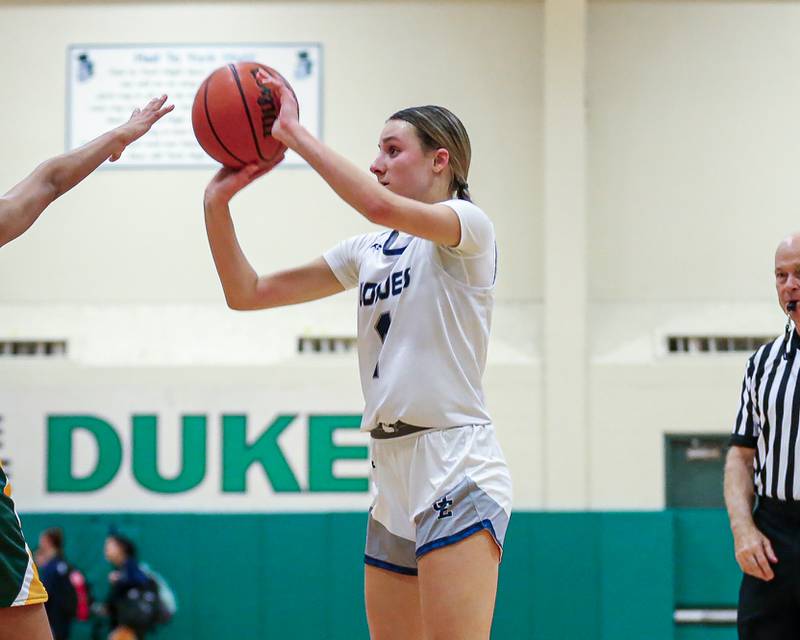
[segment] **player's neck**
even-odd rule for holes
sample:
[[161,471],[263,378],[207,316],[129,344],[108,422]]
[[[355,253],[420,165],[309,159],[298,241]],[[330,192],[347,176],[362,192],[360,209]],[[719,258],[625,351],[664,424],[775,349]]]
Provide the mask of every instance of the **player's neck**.
[[446,201],[451,199],[451,194],[449,191],[448,186],[440,184],[433,184],[427,192],[421,195],[417,200],[430,204]]

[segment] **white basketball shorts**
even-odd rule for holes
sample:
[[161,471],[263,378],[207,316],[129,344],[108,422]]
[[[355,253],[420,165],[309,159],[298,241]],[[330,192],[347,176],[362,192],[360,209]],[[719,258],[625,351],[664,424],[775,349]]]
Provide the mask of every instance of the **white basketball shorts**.
[[495,435],[494,427],[489,424],[429,430],[397,438],[371,440],[372,475],[375,497],[369,516],[365,555],[366,564],[408,575],[417,575],[417,560],[426,553],[462,540],[484,529],[491,534],[501,551],[511,511],[512,485],[509,470]]

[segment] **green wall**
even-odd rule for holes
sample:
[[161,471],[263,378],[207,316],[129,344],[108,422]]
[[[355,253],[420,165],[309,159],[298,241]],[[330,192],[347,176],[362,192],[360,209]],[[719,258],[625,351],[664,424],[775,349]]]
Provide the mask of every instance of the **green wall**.
[[[99,597],[103,595],[109,568],[102,559],[102,540],[112,525],[138,542],[141,557],[167,578],[178,596],[180,609],[174,621],[157,636],[177,640],[213,640],[221,637],[353,640],[367,637],[363,603],[362,557],[366,515],[338,512],[334,514],[28,514],[21,517],[31,547],[44,527],[59,525],[66,531],[68,558],[85,571]],[[732,627],[675,627],[672,621],[674,607],[735,607],[740,574],[735,563],[725,513],[721,510],[672,510],[660,512],[514,513],[510,524],[501,571],[493,638],[504,640],[732,640],[737,637]],[[87,625],[81,624],[76,637],[89,638]]]

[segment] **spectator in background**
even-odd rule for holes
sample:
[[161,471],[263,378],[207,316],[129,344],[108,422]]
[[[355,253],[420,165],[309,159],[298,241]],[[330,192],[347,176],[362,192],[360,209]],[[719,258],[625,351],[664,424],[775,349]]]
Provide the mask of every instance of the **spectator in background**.
[[111,624],[110,640],[126,640],[141,639],[156,623],[158,612],[158,590],[152,579],[143,571],[138,562],[136,548],[131,540],[117,533],[111,533],[106,538],[104,552],[106,560],[116,568],[109,573],[110,588],[106,605]]
[[61,528],[49,528],[40,534],[36,558],[39,565],[39,572],[40,578],[47,591],[49,598],[45,605],[48,620],[55,640],[68,640],[72,621],[76,614],[77,600],[75,590],[70,581],[70,567],[64,556],[64,537]]

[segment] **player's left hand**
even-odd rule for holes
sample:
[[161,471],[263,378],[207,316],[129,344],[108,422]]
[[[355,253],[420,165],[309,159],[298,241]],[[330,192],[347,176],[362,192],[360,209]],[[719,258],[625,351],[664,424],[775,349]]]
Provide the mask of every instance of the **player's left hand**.
[[117,128],[123,146],[109,157],[112,162],[119,159],[122,153],[127,146],[148,132],[155,122],[174,109],[174,104],[164,106],[168,96],[165,94],[160,97],[151,99],[143,108],[135,108],[128,122]]
[[212,205],[227,204],[233,196],[257,179],[270,171],[284,159],[285,152],[281,152],[277,157],[267,163],[248,165],[240,169],[233,169],[225,166],[219,170],[208,184],[205,191],[205,202]]
[[272,126],[271,136],[291,148],[291,129],[299,124],[299,107],[294,93],[281,76],[266,69],[260,67],[255,79],[270,89],[277,98],[280,106],[278,115]]

